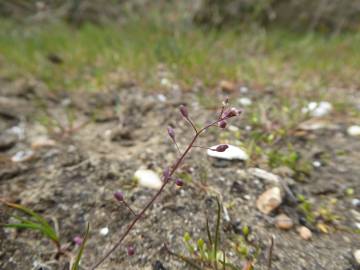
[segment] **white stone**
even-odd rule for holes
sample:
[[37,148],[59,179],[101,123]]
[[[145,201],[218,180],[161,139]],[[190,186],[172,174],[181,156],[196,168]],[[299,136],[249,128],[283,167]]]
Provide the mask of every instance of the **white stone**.
[[353,136],[360,136],[360,126],[356,125],[352,125],[354,126],[350,126],[347,130],[348,135]]
[[238,102],[243,106],[248,106],[252,105],[252,100],[250,98],[244,97],[239,99],[238,98]]
[[241,86],[240,88],[240,92],[243,93],[247,93],[249,89],[245,86]]
[[229,131],[234,132],[238,132],[239,130],[240,129],[236,126],[232,125],[231,124],[228,128]]
[[267,214],[268,214],[277,208],[282,202],[282,200],[281,191],[279,187],[274,187],[270,189],[269,189],[259,196],[259,197],[256,202],[257,207],[262,213]]
[[99,235],[106,236],[109,232],[109,228],[107,227],[103,227],[105,228],[101,228],[99,232],[101,234]]
[[302,108],[302,113],[307,114],[309,114],[314,117],[320,117],[324,116],[328,114],[332,111],[333,107],[331,103],[324,101],[320,101],[322,102],[310,102],[306,107]]
[[277,184],[281,183],[280,182],[280,178],[279,176],[261,169],[257,168],[251,168],[247,171],[253,176],[266,181],[270,183]]
[[[209,156],[220,159],[233,160],[241,160],[245,161],[249,159],[249,157],[247,153],[242,149],[236,146],[230,145],[228,144],[229,147],[223,152],[219,152],[208,149],[207,152],[208,156]],[[219,145],[216,145],[209,148],[214,149]]]
[[12,162],[23,162],[29,160],[33,157],[34,153],[32,150],[27,150],[23,151],[20,151],[18,152],[11,158]]
[[166,96],[162,94],[158,94],[157,97],[160,102],[165,102],[167,100]]
[[360,266],[360,249],[356,249],[358,250],[355,250],[353,254],[355,259],[358,265],[359,264]]
[[321,162],[316,160],[317,161],[313,161],[312,165],[313,163],[313,167],[318,168],[322,166],[322,163]]
[[171,84],[170,80],[166,78],[162,78],[160,82],[160,84],[167,87],[171,87],[172,84]]
[[37,149],[50,147],[54,147],[56,144],[56,142],[55,141],[50,139],[46,137],[39,137],[35,139],[34,139],[31,145],[31,148],[35,150]]
[[158,174],[151,170],[144,169],[140,169],[135,172],[134,176],[137,180],[139,185],[147,188],[156,189],[160,189],[163,183],[158,175]]
[[306,240],[310,240],[312,236],[312,234],[311,230],[304,226],[302,226],[297,229],[299,234],[302,239]]

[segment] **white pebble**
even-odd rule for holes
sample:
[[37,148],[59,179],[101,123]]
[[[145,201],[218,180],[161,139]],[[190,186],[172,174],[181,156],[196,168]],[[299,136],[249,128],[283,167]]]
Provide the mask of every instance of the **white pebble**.
[[360,126],[356,125],[352,125],[354,126],[350,126],[347,130],[348,135],[353,136],[360,136]]
[[333,107],[331,103],[324,101],[320,101],[322,102],[310,102],[307,106],[302,109],[302,113],[307,114],[308,112],[311,116],[316,117],[320,117],[324,116],[328,114],[332,111]]
[[322,166],[322,163],[321,162],[316,160],[317,161],[313,161],[312,165],[313,163],[313,167],[318,168]]
[[[247,153],[242,149],[236,146],[230,145],[228,145],[228,148],[223,152],[219,152],[208,149],[207,152],[208,156],[209,156],[220,159],[233,160],[241,160],[245,161],[249,159],[249,157]],[[209,148],[214,149],[219,145],[216,145]]]
[[356,249],[358,250],[355,250],[353,254],[356,261],[359,266],[360,264],[360,249]]
[[148,188],[155,189],[160,189],[162,185],[162,182],[159,176],[154,171],[145,169],[140,169],[135,172],[134,177],[138,180],[138,184],[141,186]]
[[243,106],[250,106],[252,104],[252,100],[249,98],[244,97],[245,98],[243,98],[238,99],[238,102]]
[[11,160],[14,162],[23,162],[28,160],[32,158],[34,153],[32,150],[24,150],[26,151],[21,151],[17,152],[14,156],[12,156]]
[[103,227],[105,228],[101,228],[100,231],[100,235],[105,236],[109,233],[109,228],[107,227]]

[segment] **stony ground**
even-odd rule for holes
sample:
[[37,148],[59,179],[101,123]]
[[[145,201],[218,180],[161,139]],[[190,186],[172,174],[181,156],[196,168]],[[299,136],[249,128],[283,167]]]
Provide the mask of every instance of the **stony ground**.
[[[216,117],[215,107],[200,106],[195,94],[175,91],[163,95],[147,93],[129,84],[110,91],[93,93],[52,93],[44,90],[38,84],[2,82],[0,90],[0,196],[7,200],[25,205],[44,216],[58,228],[63,244],[70,243],[69,250],[74,251],[73,237],[83,233],[89,221],[91,229],[89,239],[82,262],[82,267],[89,267],[115,242],[132,218],[131,214],[113,199],[114,190],[124,190],[129,202],[135,210],[140,210],[156,191],[137,185],[133,178],[134,172],[140,168],[148,168],[160,174],[165,166],[171,164],[178,154],[166,133],[167,124],[174,125],[180,147],[184,147],[191,136],[191,131],[176,110],[180,104],[187,104],[196,123],[205,123]],[[165,242],[175,252],[188,255],[182,239],[185,232],[189,232],[193,239],[206,238],[206,216],[210,217],[211,228],[216,214],[215,196],[219,197],[227,213],[222,215],[222,245],[229,259],[240,267],[247,259],[237,257],[237,247],[246,246],[249,250],[247,256],[251,259],[259,251],[254,263],[255,269],[266,269],[268,247],[271,236],[275,236],[272,269],[313,270],[341,270],[360,269],[352,253],[360,247],[360,235],[355,233],[360,224],[359,196],[360,140],[346,134],[346,126],[340,118],[316,130],[298,131],[290,139],[304,158],[313,165],[311,171],[299,177],[297,172],[283,166],[272,170],[260,160],[243,162],[218,160],[208,157],[205,150],[195,149],[180,170],[187,183],[180,189],[170,185],[125,242],[125,246],[134,245],[137,251],[133,257],[127,256],[125,247],[119,249],[99,269],[192,269],[161,249]],[[66,258],[55,261],[52,244],[37,233],[24,230],[0,229],[0,269],[68,269]],[[242,119],[234,121],[229,131],[211,130],[201,141],[201,145],[209,146],[222,142],[232,143],[237,140],[233,134],[246,128],[247,113]],[[268,214],[260,212],[255,203],[261,194],[273,186],[279,186],[283,194],[281,205]],[[276,216],[280,214],[286,214],[294,224],[288,231],[276,227]],[[309,212],[300,211],[299,194],[303,194],[313,207]],[[9,223],[11,210],[1,206],[0,223]],[[297,232],[302,225],[312,231],[311,239],[305,241]],[[262,176],[255,167],[274,173]],[[306,219],[306,214],[315,216],[315,221],[311,223]],[[243,229],[247,225],[251,234],[245,238]],[[239,92],[231,94],[231,101],[239,99]],[[99,233],[104,227],[109,230],[106,235]],[[286,146],[286,142],[279,142],[278,148]],[[55,118],[60,124],[52,123]],[[67,124],[72,119],[73,125]]]

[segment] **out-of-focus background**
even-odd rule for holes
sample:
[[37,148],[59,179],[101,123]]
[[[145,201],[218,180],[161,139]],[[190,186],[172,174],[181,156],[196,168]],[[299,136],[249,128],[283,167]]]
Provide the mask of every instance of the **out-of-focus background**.
[[[214,129],[201,142],[204,147],[226,142],[235,148],[235,161],[228,156],[213,157],[202,151],[195,151],[178,173],[186,184],[181,188],[170,187],[125,243],[136,246],[136,255],[129,258],[121,247],[101,269],[192,269],[186,262],[161,250],[165,241],[174,252],[190,258],[203,267],[208,263],[189,249],[189,241],[195,243],[200,238],[206,239],[206,216],[214,217],[216,212],[214,197],[219,197],[223,206],[221,245],[228,261],[240,269],[252,263],[255,269],[266,269],[270,235],[276,236],[272,269],[324,269],[329,270],[358,269],[360,262],[360,178],[360,0],[210,0],[185,1],[157,0],[55,0],[51,1],[1,0],[0,5],[0,197],[22,204],[42,214],[60,229],[63,244],[70,243],[70,252],[77,249],[72,243],[73,236],[82,234],[88,221],[92,227],[82,263],[87,268],[109,248],[132,217],[124,208],[115,204],[112,195],[115,190],[122,189],[135,209],[141,209],[158,187],[163,168],[173,162],[177,154],[166,133],[167,124],[174,127],[180,148],[184,148],[192,133],[177,112],[179,104],[186,104],[194,120],[200,125],[216,118],[216,110],[227,95],[232,106],[244,109],[242,118],[229,123],[226,130]],[[49,250],[51,243],[34,232],[0,229],[0,269],[64,269],[67,264],[65,257],[55,261]],[[8,209],[1,208],[0,223],[9,223]],[[145,175],[154,177],[149,183],[133,176]],[[279,203],[275,207],[267,200],[269,196]],[[192,238],[187,242],[182,239],[187,232]],[[274,187],[282,191],[279,199],[274,191]]]

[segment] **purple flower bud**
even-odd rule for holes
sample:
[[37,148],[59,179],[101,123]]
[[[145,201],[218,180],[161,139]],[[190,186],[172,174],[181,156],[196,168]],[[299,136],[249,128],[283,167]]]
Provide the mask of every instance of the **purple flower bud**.
[[127,252],[128,256],[133,256],[135,253],[135,248],[132,246],[128,246],[127,248]]
[[73,238],[73,242],[77,245],[79,246],[82,245],[83,241],[83,240],[80,236],[76,236]]
[[180,112],[184,118],[188,118],[188,112],[187,108],[183,105],[180,105]]
[[223,145],[219,145],[214,149],[211,150],[219,152],[224,152],[229,146],[225,144],[221,144]]
[[178,187],[182,187],[184,183],[183,183],[182,179],[178,178],[177,178],[175,182],[175,183]]
[[168,134],[174,142],[175,140],[175,132],[173,128],[169,126],[169,127],[167,128]]
[[124,201],[124,197],[122,192],[120,191],[116,191],[114,194],[115,199],[119,201],[119,202],[123,202]]
[[220,121],[219,123],[219,127],[223,129],[225,128],[227,124],[226,121]]
[[223,117],[224,118],[229,118],[240,115],[242,112],[242,111],[237,109],[233,107],[234,108],[231,108],[228,110],[224,112]]

